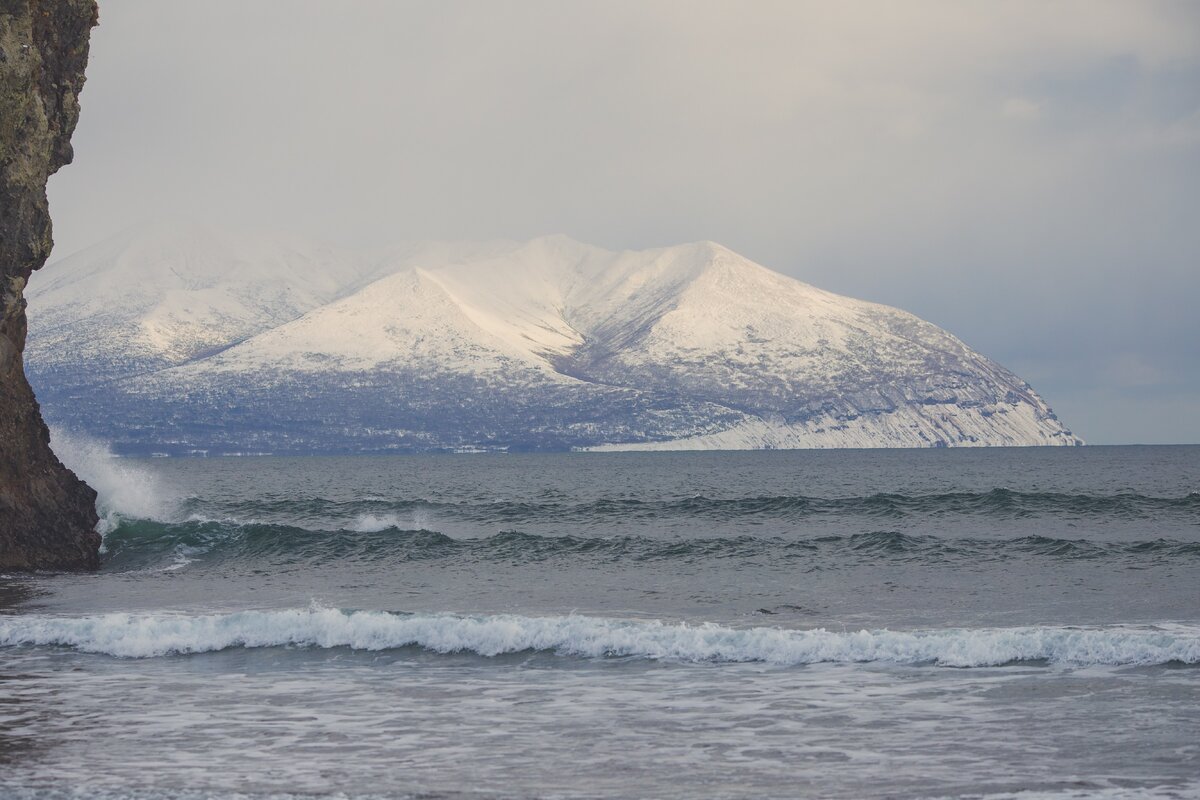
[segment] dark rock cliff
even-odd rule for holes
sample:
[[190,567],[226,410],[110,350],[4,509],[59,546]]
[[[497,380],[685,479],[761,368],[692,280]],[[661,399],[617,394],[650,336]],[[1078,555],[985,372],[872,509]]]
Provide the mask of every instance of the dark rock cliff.
[[0,0],[0,569],[66,569],[95,568],[101,539],[96,532],[95,492],[59,461],[49,447],[49,434],[25,374],[22,355],[26,336],[24,288],[32,272],[45,264],[53,242],[45,187],[49,176],[73,159],[70,139],[79,115],[78,94],[83,84],[91,27],[97,23],[96,0]]

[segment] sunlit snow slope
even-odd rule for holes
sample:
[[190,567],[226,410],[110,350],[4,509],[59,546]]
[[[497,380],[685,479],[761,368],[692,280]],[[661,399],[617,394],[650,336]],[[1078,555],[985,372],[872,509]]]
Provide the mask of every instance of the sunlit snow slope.
[[125,452],[339,452],[442,449],[694,449],[1079,444],[1026,383],[946,332],[901,310],[830,294],[762,267],[716,244],[701,243],[637,252],[612,252],[555,236],[522,243],[420,243],[373,252],[345,252],[285,237],[245,237],[196,229],[159,228],[117,238],[46,267],[30,285],[29,369],[51,420],[111,440]]

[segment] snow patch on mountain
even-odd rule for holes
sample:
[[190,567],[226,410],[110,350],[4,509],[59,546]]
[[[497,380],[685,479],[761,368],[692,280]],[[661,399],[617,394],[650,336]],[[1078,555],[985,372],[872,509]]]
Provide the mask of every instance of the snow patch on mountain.
[[850,420],[829,415],[802,422],[789,424],[778,417],[749,417],[731,427],[714,433],[661,441],[600,445],[581,449],[592,451],[667,451],[858,448],[903,447],[918,448],[954,446],[963,447],[1053,445],[1062,444],[1060,434],[1046,427],[1033,405],[1002,406],[994,410],[941,405],[906,406],[892,413],[862,416]]

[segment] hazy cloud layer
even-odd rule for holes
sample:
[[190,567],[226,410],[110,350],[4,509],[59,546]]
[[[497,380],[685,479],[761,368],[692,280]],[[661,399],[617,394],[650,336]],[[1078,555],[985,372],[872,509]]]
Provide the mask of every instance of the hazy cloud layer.
[[300,231],[344,245],[430,238],[524,238],[555,231],[616,249],[711,238],[785,273],[832,290],[900,306],[944,326],[1030,380],[1076,431],[1093,442],[1200,441],[1200,5],[1187,2],[836,3],[570,2],[291,2],[103,0],[72,165],[50,187],[61,255],[150,217],[197,216]]

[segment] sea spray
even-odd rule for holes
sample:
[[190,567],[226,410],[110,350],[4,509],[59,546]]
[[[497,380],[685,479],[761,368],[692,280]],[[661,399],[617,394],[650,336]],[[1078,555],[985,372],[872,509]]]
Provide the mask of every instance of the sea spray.
[[97,509],[101,517],[98,529],[103,536],[117,527],[123,518],[170,520],[176,518],[180,500],[178,493],[149,471],[130,462],[116,457],[105,443],[79,433],[56,428],[51,430],[52,448],[61,461],[97,491]]
[[401,530],[407,527],[407,523],[395,514],[380,514],[364,513],[359,515],[347,524],[346,529],[351,531],[363,533],[374,533],[392,529]]

